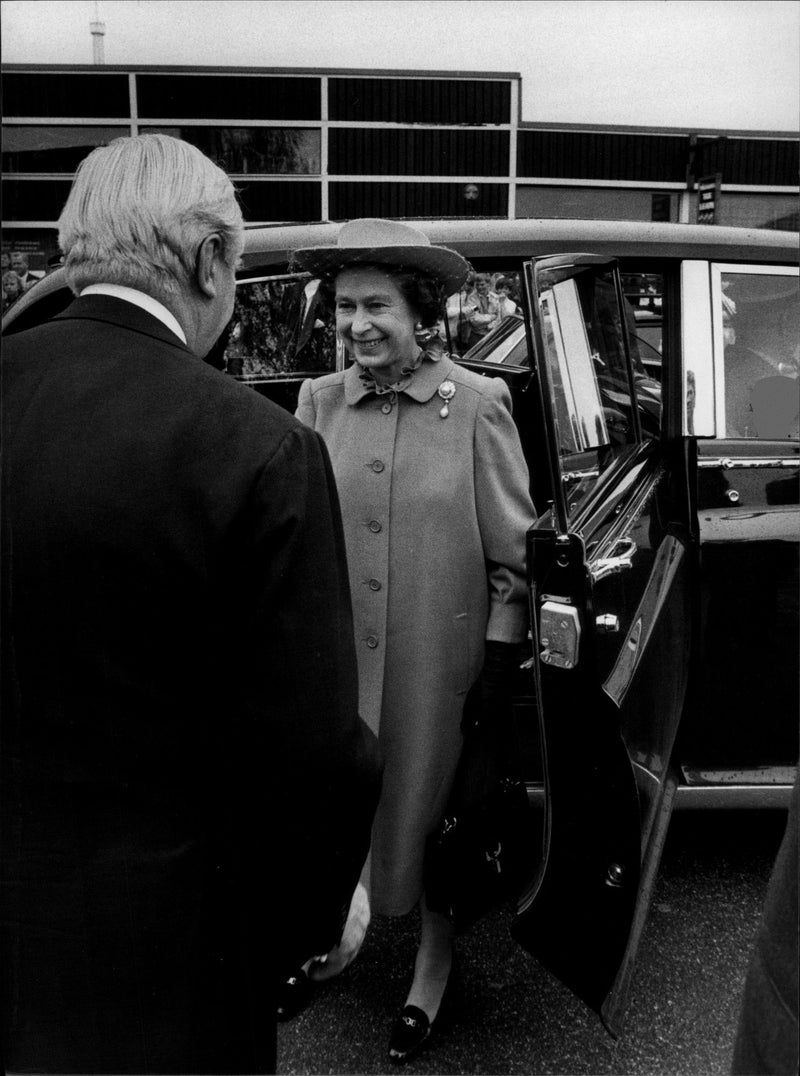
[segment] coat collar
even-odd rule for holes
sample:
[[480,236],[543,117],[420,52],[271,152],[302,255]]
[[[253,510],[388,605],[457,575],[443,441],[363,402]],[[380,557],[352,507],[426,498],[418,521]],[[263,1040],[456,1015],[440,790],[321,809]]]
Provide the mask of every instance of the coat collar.
[[100,321],[147,335],[171,345],[189,354],[194,354],[166,325],[153,315],[142,308],[121,298],[98,294],[90,294],[75,299],[67,308],[57,315],[55,319],[84,319]]
[[[402,392],[417,402],[422,403],[426,402],[434,396],[442,382],[448,378],[455,367],[454,362],[444,355],[437,363],[426,358],[412,376],[409,384]],[[374,390],[361,379],[361,366],[354,362],[345,372],[344,379],[345,400],[348,405],[357,405],[365,396],[372,395]]]

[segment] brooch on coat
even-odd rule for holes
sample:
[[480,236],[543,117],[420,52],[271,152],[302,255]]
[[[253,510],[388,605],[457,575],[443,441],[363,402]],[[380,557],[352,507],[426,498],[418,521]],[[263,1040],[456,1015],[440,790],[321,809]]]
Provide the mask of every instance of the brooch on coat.
[[441,418],[446,419],[449,414],[449,403],[453,398],[456,392],[456,386],[452,381],[446,380],[438,386],[438,395],[445,402],[439,412]]

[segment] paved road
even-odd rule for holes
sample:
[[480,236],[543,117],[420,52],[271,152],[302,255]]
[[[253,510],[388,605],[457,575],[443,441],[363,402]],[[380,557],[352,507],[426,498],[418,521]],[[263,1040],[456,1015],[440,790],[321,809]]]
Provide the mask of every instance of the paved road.
[[[508,911],[500,910],[460,939],[458,946],[459,978],[447,1025],[405,1071],[409,1073],[574,1074],[728,1074],[742,985],[769,874],[781,837],[786,816],[780,812],[708,812],[674,815],[631,989],[631,1001],[621,1039],[615,1041],[605,1032],[598,1018],[511,940],[507,932]],[[416,918],[412,915],[400,920],[375,917],[359,959],[341,979],[320,990],[312,1008],[279,1029],[278,1073],[292,1074],[371,1074],[387,1072],[386,1045],[390,1023],[403,1003],[413,964]]]

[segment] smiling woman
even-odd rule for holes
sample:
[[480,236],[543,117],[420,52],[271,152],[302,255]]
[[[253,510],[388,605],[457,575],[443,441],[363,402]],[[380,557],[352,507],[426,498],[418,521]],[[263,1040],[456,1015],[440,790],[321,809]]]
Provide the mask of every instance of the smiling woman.
[[383,789],[373,832],[369,885],[374,910],[384,915],[403,916],[419,904],[423,929],[413,979],[404,1007],[391,1032],[389,1059],[406,1061],[428,1038],[439,1011],[451,969],[453,928],[448,918],[428,906],[424,857],[426,837],[441,824],[462,746],[462,717],[470,705],[494,707],[493,714],[510,712],[510,694],[489,683],[487,669],[519,667],[527,629],[527,595],[524,569],[525,535],[535,515],[528,492],[528,474],[504,382],[455,366],[435,328],[443,317],[446,297],[459,291],[471,267],[457,252],[431,244],[426,234],[405,223],[374,219],[352,221],[340,227],[337,245],[296,250],[296,265],[324,278],[334,300],[337,335],[354,361],[348,369],[302,384],[297,415],[321,434],[328,446],[342,506],[357,643],[360,714],[378,734],[385,763]]
[[422,328],[418,306],[403,293],[415,291],[413,279],[404,274],[396,277],[378,267],[360,266],[345,270],[336,278],[335,293],[336,329],[350,354],[365,371],[369,371],[379,385],[388,386],[420,365],[422,358],[416,336],[416,327]]

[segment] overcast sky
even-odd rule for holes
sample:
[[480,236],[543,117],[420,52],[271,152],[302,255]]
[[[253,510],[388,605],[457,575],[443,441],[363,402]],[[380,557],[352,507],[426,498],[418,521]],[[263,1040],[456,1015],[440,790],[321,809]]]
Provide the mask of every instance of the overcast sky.
[[793,0],[321,0],[1,0],[4,63],[92,63],[90,23],[98,15],[105,24],[105,63],[184,64],[258,67],[520,72],[523,77],[522,120],[541,122],[627,124],[667,127],[795,131],[800,124],[800,3]]

